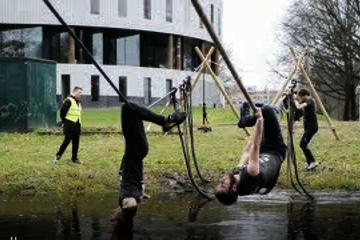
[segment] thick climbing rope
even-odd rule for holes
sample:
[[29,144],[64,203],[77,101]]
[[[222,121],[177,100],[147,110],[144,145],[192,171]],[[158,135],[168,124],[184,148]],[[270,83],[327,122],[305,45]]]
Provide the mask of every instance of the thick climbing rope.
[[[287,118],[288,134],[290,146],[288,146],[287,163],[290,167],[292,162],[294,167],[295,177],[298,184],[302,190],[305,195],[309,197],[313,201],[314,197],[308,193],[300,182],[297,170],[297,163],[294,144],[293,137],[293,132],[294,118],[295,120],[294,113],[294,102],[292,96],[293,86],[291,89],[291,94],[287,96],[287,98],[289,109],[287,112]],[[291,183],[294,188],[297,192],[301,194],[302,192],[296,187],[292,178],[291,169],[290,170],[290,177]]]
[[[213,196],[201,190],[196,183],[192,174],[190,160],[190,154],[188,140],[188,128],[189,128],[191,143],[192,141],[191,148],[192,154],[194,162],[198,175],[204,185],[205,181],[202,177],[199,170],[197,161],[194,148],[193,133],[193,119],[191,103],[191,92],[191,84],[190,82],[191,78],[189,77],[185,82],[181,88],[180,86],[180,99],[184,104],[184,108],[187,114],[187,121],[184,122],[184,134],[182,134],[180,126],[177,126],[180,139],[183,151],[184,158],[186,165],[189,177],[192,184],[198,193],[205,198],[210,200],[214,200]],[[174,109],[176,109],[176,101],[173,101]]]

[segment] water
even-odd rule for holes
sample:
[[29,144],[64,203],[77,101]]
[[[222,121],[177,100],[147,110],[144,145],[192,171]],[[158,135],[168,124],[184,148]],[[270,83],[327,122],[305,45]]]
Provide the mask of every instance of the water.
[[94,240],[107,239],[179,239],[183,240],[198,239],[272,239],[276,240],[287,239],[297,240],[304,239],[360,239],[360,194],[355,192],[319,193],[315,194],[317,201],[313,203],[304,201],[301,197],[291,198],[289,193],[274,193],[267,196],[252,196],[243,198],[238,204],[228,207],[224,207],[215,201],[209,202],[203,200],[195,194],[179,195],[169,193],[156,195],[145,201],[140,205],[135,222],[135,230],[131,235],[119,234],[115,236],[108,221],[112,209],[116,208],[116,193],[104,194],[95,196],[59,197],[50,194],[31,197],[6,198],[5,196],[0,197],[0,239],[8,240],[12,238],[17,240],[30,239],[42,240],[51,239],[90,239]]

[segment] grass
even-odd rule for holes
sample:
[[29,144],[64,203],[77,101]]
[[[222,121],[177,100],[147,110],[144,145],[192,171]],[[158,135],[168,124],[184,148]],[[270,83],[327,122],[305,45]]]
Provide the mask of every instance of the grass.
[[[24,134],[14,133],[0,133],[1,146],[0,151],[0,191],[11,194],[17,194],[21,192],[55,192],[62,193],[83,191],[92,193],[110,191],[117,191],[118,177],[118,171],[124,148],[123,136],[116,134],[94,134],[81,136],[79,155],[82,165],[74,165],[70,163],[71,145],[58,165],[53,165],[52,159],[63,139],[62,135],[41,135],[36,132]],[[358,134],[360,127],[357,122],[333,122],[341,141],[336,140],[324,119],[320,118],[321,129],[311,142],[310,146],[315,156],[322,163],[314,172],[304,172],[305,159],[298,146],[302,132],[301,123],[297,123],[294,138],[300,179],[307,190],[332,189],[348,189],[355,190],[360,189],[360,163],[359,159],[360,147],[360,140]],[[196,152],[202,174],[214,184],[222,174],[237,165],[237,158],[245,143],[245,133],[234,125],[229,125],[221,123],[236,123],[236,118],[229,109],[208,109],[208,117],[213,131],[205,134],[195,130]],[[178,135],[171,135],[149,134],[150,153],[144,161],[145,180],[152,192],[160,188],[165,181],[165,175],[172,174],[188,175]],[[83,124],[85,129],[119,129],[120,110],[111,110],[85,111]],[[282,189],[291,188],[287,183],[286,166],[286,161],[283,165],[277,187]],[[194,125],[202,125],[202,113],[201,108],[194,108]],[[160,131],[159,127],[154,126],[151,131]],[[164,114],[172,112],[169,107]],[[155,112],[160,112],[159,107]]]

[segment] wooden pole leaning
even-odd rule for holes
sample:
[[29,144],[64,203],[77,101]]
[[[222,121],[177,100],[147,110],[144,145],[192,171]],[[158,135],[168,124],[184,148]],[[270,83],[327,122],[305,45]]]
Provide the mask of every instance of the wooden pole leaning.
[[[171,101],[169,100],[164,107],[160,112],[161,115],[170,104]],[[149,132],[152,125],[152,123],[150,122],[147,127],[146,130],[146,132]]]
[[[220,91],[225,98],[228,103],[229,104],[232,111],[238,120],[240,118],[239,114],[236,108],[232,102],[230,98],[221,84],[215,73],[213,71],[208,63],[209,62],[205,62],[205,65],[209,72],[212,78]],[[203,62],[205,59],[205,58],[202,53],[198,47],[195,47],[195,49],[197,53]],[[246,128],[244,128],[244,130],[248,137],[250,134]]]
[[299,63],[303,60],[307,53],[307,49],[299,58],[295,63],[295,68],[292,70],[288,76],[286,83],[283,86],[281,90],[281,91],[278,92],[277,96],[276,96],[271,104],[273,106],[278,106],[279,104],[279,102],[278,102],[286,88],[289,84],[291,80],[296,73],[298,70],[299,72]]
[[206,57],[201,61],[203,61],[201,66],[199,70],[198,69],[198,73],[194,79],[193,83],[192,84],[192,89],[194,89],[194,88],[202,75],[205,68],[206,68],[206,64],[208,60],[209,60],[215,49],[216,48],[212,47],[211,48],[208,53]]
[[[309,86],[310,90],[315,98],[315,101],[316,99],[318,105],[322,111],[334,135],[337,140],[340,140],[333,125],[331,120],[322,103],[308,75],[303,66],[302,63],[299,63],[299,67],[306,81]],[[296,59],[296,54],[294,49],[290,44],[289,49],[290,47],[290,51],[294,59]]]
[[296,68],[294,68],[290,73],[288,76],[286,83],[284,84],[282,88],[278,93],[271,104],[271,106],[278,105],[278,102],[286,88],[289,84],[292,78],[295,74],[296,72]]

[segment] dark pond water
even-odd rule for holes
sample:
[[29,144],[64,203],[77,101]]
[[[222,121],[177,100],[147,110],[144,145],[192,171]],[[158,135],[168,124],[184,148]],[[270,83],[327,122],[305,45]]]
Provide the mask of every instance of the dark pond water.
[[48,239],[154,239],[160,240],[165,239],[214,239],[272,239],[276,240],[287,239],[299,240],[304,239],[360,239],[360,194],[344,192],[330,193],[315,193],[316,202],[307,202],[302,198],[291,198],[289,193],[275,193],[262,197],[256,196],[243,198],[238,204],[230,207],[221,206],[217,201],[208,202],[204,201],[195,194],[179,195],[169,193],[153,196],[141,204],[135,222],[135,231],[131,234],[119,233],[115,236],[108,221],[112,209],[116,207],[116,193],[93,196],[70,196],[61,198],[51,195],[41,195],[33,197],[26,197],[8,198],[0,195],[0,240],[16,239],[18,240],[29,239],[43,240]]

